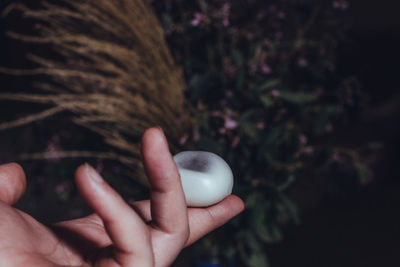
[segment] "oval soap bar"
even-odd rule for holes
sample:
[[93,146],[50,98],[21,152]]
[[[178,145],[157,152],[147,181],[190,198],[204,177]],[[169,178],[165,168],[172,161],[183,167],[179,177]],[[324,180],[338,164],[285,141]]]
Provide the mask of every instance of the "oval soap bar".
[[204,207],[212,205],[222,200],[226,197],[231,194],[233,185],[233,174],[228,164],[219,156],[210,152],[200,151],[185,151],[175,155],[174,159],[179,171],[184,192],[188,206],[195,207]]

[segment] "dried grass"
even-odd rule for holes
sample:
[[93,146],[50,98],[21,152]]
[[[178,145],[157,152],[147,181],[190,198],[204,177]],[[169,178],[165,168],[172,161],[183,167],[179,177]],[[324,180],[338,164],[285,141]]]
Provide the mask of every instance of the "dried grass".
[[[38,36],[30,36],[14,32],[7,33],[13,38],[30,43],[50,44],[58,55],[62,56],[61,60],[50,59],[42,56],[29,55],[30,59],[41,67],[30,70],[0,68],[1,73],[11,75],[46,75],[48,80],[37,85],[41,94],[30,94],[14,92],[0,95],[0,100],[23,101],[52,105],[52,107],[37,114],[32,114],[13,121],[0,123],[0,130],[18,126],[47,117],[62,111],[70,111],[74,122],[100,134],[113,153],[106,152],[100,155],[117,160],[136,172],[142,167],[138,160],[140,154],[138,138],[146,128],[156,125],[162,127],[171,141],[171,148],[175,151],[179,138],[191,128],[190,108],[186,102],[183,93],[184,83],[181,69],[175,65],[164,39],[162,29],[147,0],[70,0],[42,1],[42,8],[35,10],[21,4],[11,4],[3,12],[3,16],[7,16],[10,12],[19,11],[25,17],[37,21]],[[97,156],[90,153],[65,153],[70,156]]]

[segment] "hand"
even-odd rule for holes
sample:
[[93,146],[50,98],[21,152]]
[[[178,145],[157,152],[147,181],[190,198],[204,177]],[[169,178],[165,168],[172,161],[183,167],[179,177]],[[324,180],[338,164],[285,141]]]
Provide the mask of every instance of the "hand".
[[93,168],[88,165],[79,166],[75,176],[77,186],[82,196],[93,209],[95,213],[87,217],[58,223],[49,227],[43,225],[27,214],[12,207],[24,193],[26,185],[24,172],[20,166],[13,163],[0,166],[0,260],[3,266],[135,266],[139,267],[154,266],[169,266],[184,247],[188,246],[209,232],[222,225],[244,209],[243,202],[237,197],[232,195],[216,205],[206,208],[187,208],[178,172],[168,148],[166,140],[162,132],[154,127],[146,131],[142,139],[142,152],[144,163],[151,187],[150,200],[135,202],[129,205],[109,186]]

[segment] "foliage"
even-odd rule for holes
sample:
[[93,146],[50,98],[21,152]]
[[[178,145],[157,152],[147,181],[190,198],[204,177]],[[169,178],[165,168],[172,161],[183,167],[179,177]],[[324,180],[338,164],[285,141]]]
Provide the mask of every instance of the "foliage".
[[176,60],[183,65],[187,82],[186,94],[196,108],[196,124],[192,133],[187,133],[184,139],[195,143],[198,148],[222,155],[232,167],[235,175],[235,192],[245,199],[247,210],[234,224],[235,242],[231,240],[222,246],[228,249],[233,245],[243,260],[250,266],[266,266],[266,256],[262,244],[277,242],[283,238],[279,225],[299,221],[298,209],[288,196],[289,190],[296,181],[318,172],[322,173],[336,164],[345,165],[359,173],[360,181],[366,168],[357,158],[355,151],[345,151],[327,145],[321,146],[313,142],[317,137],[332,131],[335,125],[350,121],[350,117],[361,105],[362,93],[355,77],[343,77],[335,67],[338,43],[347,42],[345,13],[348,3],[344,1],[325,2],[309,1],[246,1],[242,0],[222,1],[204,1],[190,2],[172,1],[154,1],[154,5],[165,29],[167,39]]

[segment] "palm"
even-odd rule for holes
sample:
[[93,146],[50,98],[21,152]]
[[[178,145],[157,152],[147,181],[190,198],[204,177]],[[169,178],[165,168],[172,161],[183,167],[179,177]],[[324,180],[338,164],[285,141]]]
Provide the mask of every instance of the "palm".
[[[83,166],[78,169],[76,175],[76,183],[86,201],[96,212],[88,217],[58,223],[48,227],[38,222],[29,215],[9,206],[17,201],[24,191],[25,183],[23,172],[16,165],[0,166],[0,237],[0,257],[6,266],[151,266],[169,266],[184,246],[189,245],[207,233],[223,224],[243,209],[243,202],[235,196],[230,196],[218,204],[208,208],[186,208],[179,178],[165,142],[158,130],[152,129],[143,136],[143,151],[144,161],[152,189],[150,200],[131,203],[131,207],[88,166]],[[10,179],[12,172],[18,173],[19,179]]]
[[[49,228],[41,224],[27,214],[11,207],[1,202],[0,207],[0,214],[5,215],[0,226],[0,234],[3,238],[0,241],[0,257],[4,266],[49,266],[55,263],[61,265],[82,265],[84,259],[70,247],[66,248],[60,238]],[[75,222],[71,221],[71,225]]]

